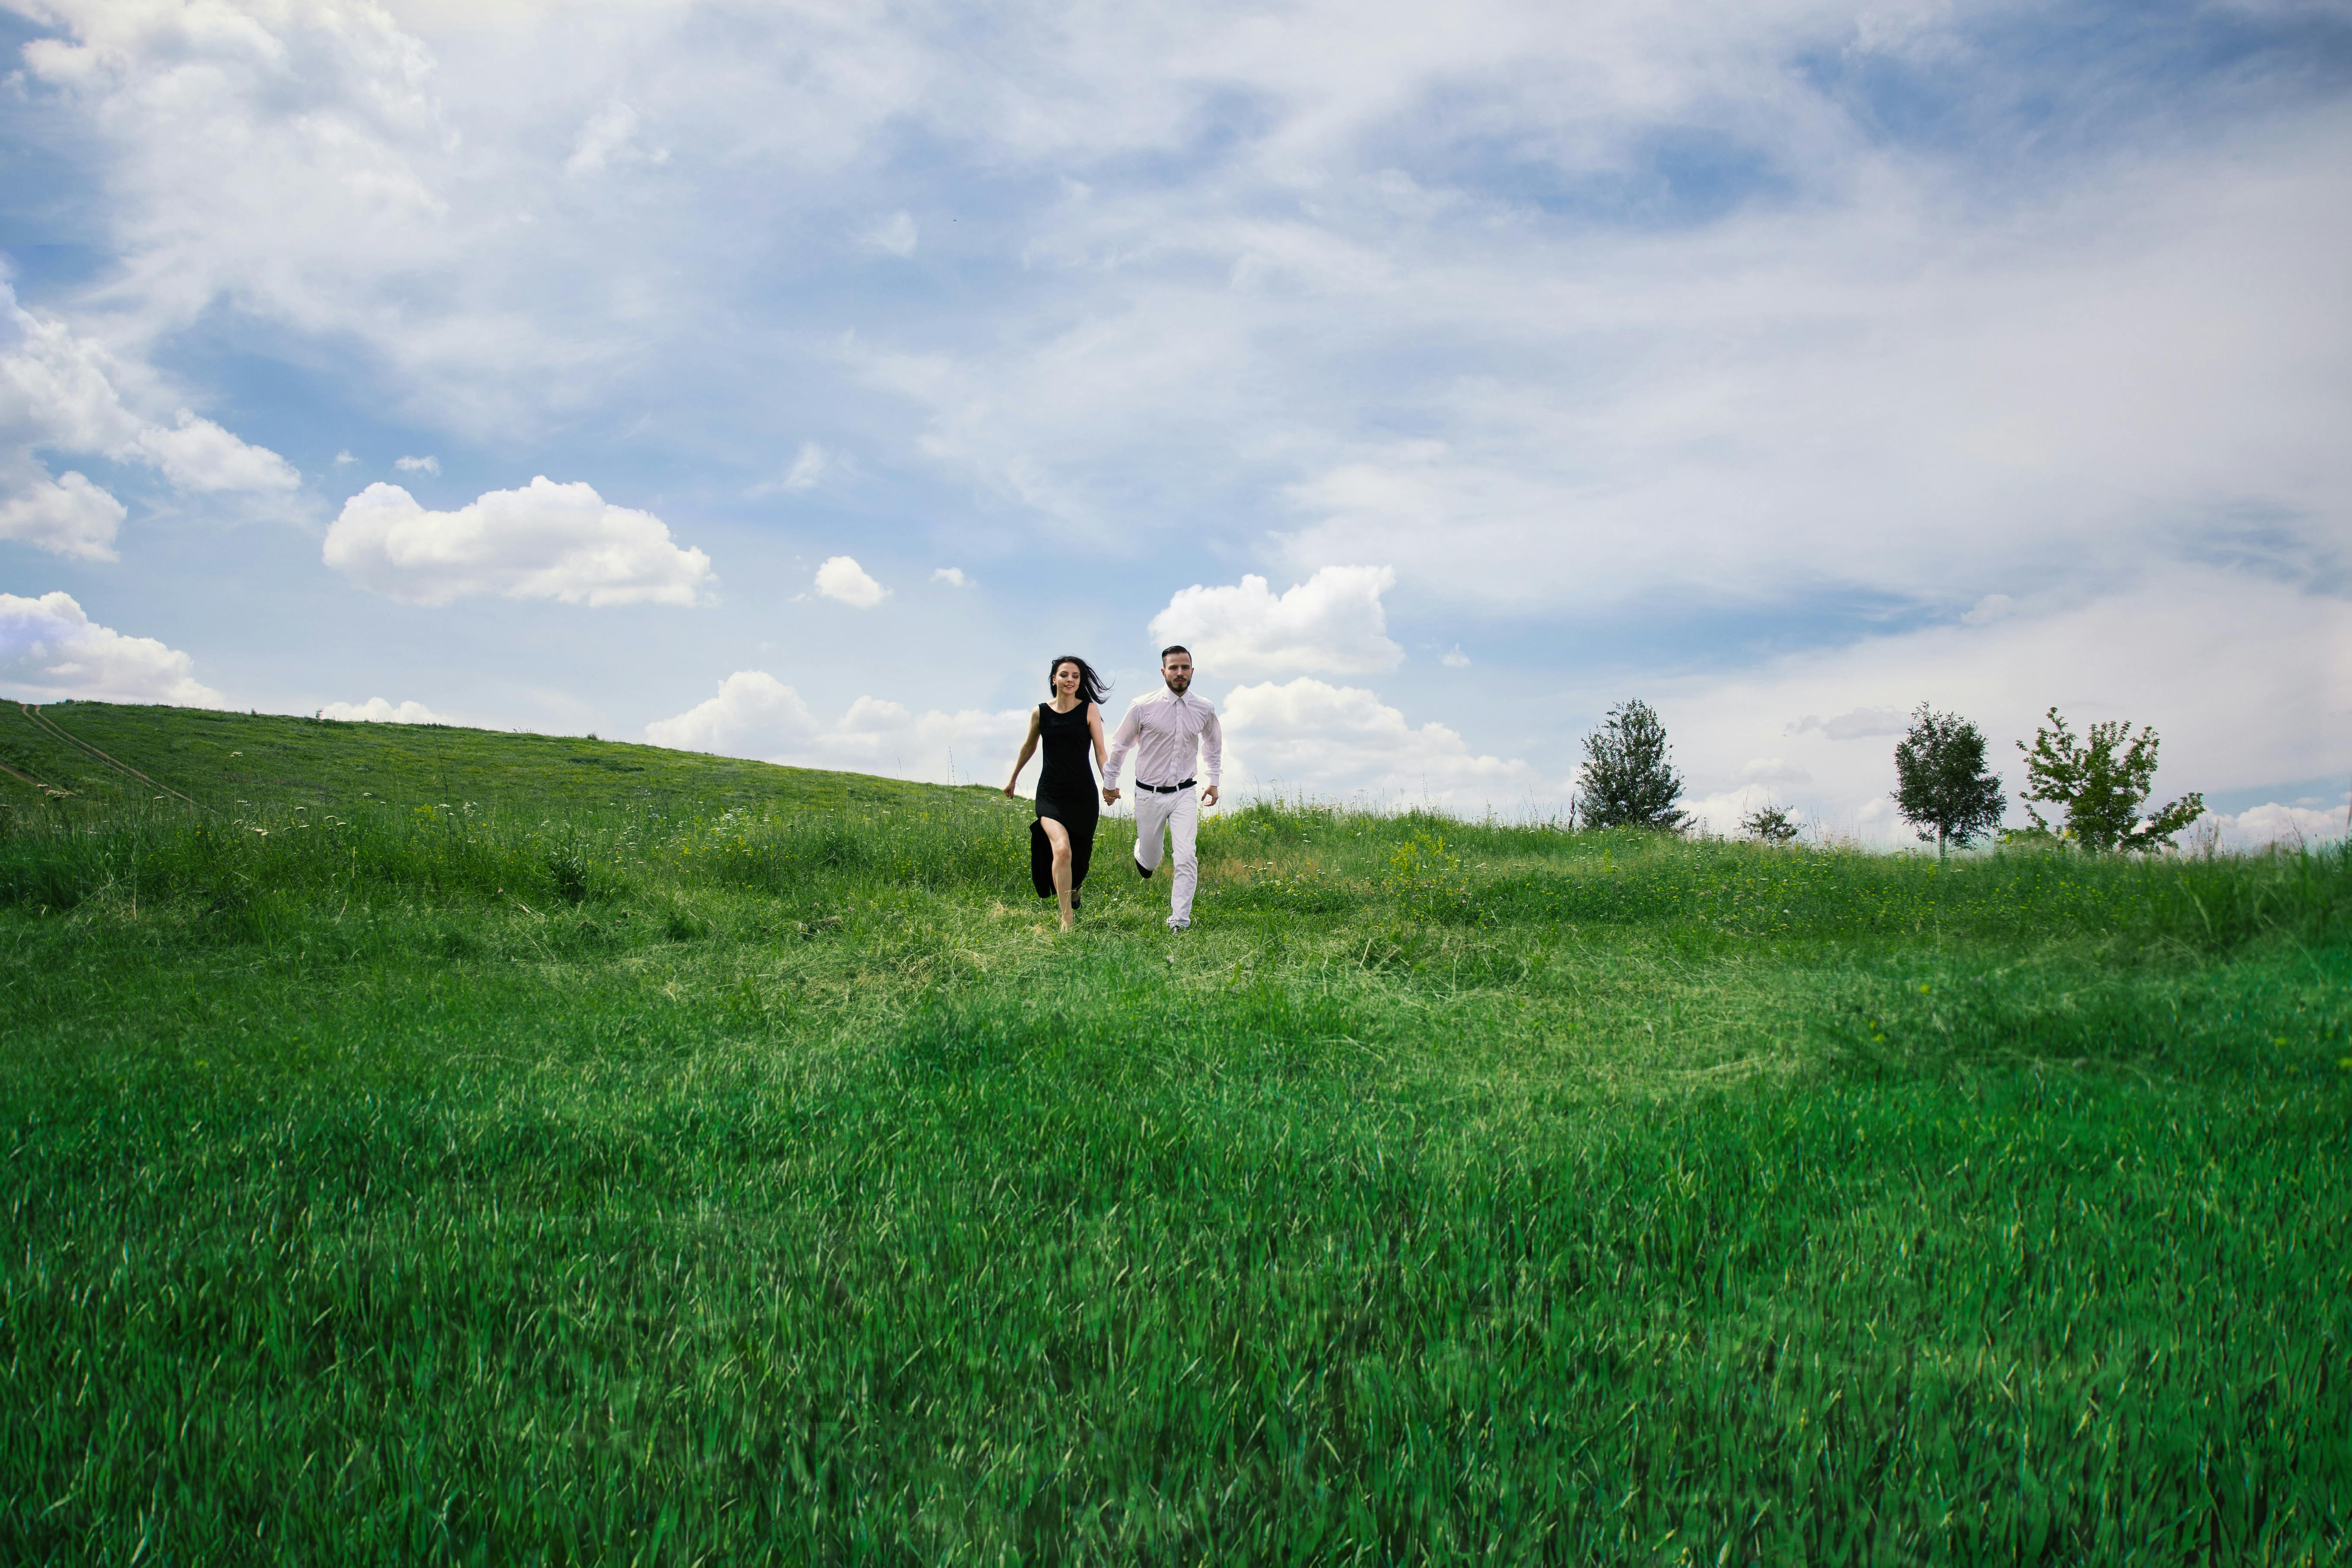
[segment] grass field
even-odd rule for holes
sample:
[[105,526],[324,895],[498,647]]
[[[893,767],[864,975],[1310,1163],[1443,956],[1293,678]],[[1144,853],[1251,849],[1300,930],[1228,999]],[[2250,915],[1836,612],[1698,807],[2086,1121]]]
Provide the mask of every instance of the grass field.
[[17,1563],[1455,1561],[1663,1563],[2323,1563],[2352,1562],[2352,866],[2339,849],[2182,863],[2013,852],[1949,862],[1271,806],[1227,811],[1205,827],[1199,923],[1178,939],[1106,819],[1080,931],[1061,938],[1026,883],[1027,810],[992,795],[563,739],[78,704],[1,715],[0,917],[7,1042],[0,1053],[0,1560]]

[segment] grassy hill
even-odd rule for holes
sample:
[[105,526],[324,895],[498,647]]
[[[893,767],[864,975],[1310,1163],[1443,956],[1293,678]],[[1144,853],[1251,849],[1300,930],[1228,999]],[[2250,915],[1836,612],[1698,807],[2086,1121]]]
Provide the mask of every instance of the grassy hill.
[[[241,808],[354,807],[370,799],[411,805],[469,801],[489,810],[556,816],[625,809],[839,808],[933,801],[949,794],[937,786],[688,753],[644,745],[428,725],[393,725],[89,702],[42,705],[35,715],[17,703],[0,704],[0,763],[89,805],[116,810],[157,800],[159,791],[92,752],[93,748],[180,796],[232,815]],[[20,813],[45,795],[23,779],[0,774],[0,797]]]
[[1061,938],[1026,884],[1027,810],[993,795],[583,741],[78,704],[1,715],[0,837],[0,1555],[12,1563],[762,1561],[2342,1562],[2352,1550],[2352,868],[2339,853],[2157,863],[2033,852],[1935,861],[1255,805],[1208,826],[1198,926],[1176,939],[1106,820],[1081,930]]

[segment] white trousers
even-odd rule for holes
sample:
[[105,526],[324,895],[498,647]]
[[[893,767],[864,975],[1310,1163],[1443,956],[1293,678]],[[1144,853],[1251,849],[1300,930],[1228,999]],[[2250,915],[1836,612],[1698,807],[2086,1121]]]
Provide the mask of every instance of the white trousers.
[[1135,859],[1143,872],[1154,871],[1161,862],[1163,831],[1173,845],[1171,913],[1167,923],[1174,930],[1189,926],[1197,882],[1196,846],[1199,815],[1198,788],[1187,788],[1171,795],[1138,788],[1134,795],[1137,835]]

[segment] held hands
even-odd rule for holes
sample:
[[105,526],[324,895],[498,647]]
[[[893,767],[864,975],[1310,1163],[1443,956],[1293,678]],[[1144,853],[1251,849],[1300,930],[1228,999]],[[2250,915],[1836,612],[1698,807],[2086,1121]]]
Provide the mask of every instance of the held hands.
[[1104,787],[1100,793],[1105,805],[1115,805],[1120,797],[1121,793],[1118,789],[1111,787]]

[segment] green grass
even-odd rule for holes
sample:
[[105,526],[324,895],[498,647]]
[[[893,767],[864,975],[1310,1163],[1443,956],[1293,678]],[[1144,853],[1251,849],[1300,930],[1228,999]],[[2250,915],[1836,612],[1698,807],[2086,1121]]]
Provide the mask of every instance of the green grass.
[[0,1560],[28,1563],[767,1562],[2341,1563],[2352,1557],[2352,868],[2339,851],[2157,864],[2036,852],[1932,861],[1257,805],[1208,825],[1198,926],[1174,940],[1106,820],[1082,930],[1062,939],[1027,887],[1026,809],[991,795],[575,741],[71,704],[48,716],[199,806],[184,805],[0,710],[0,760],[70,795],[0,779],[1,1109]]

